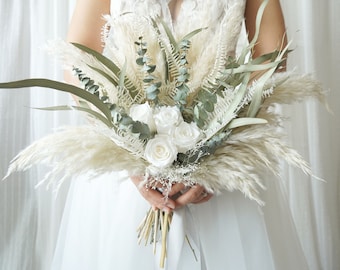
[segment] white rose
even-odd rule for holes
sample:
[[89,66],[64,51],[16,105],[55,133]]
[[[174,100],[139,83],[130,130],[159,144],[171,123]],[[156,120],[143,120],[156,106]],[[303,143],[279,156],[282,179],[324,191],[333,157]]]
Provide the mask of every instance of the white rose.
[[172,129],[176,126],[183,121],[183,119],[180,111],[178,107],[174,106],[163,106],[158,109],[154,115],[155,125],[156,123],[157,132],[160,134],[170,134],[171,129]]
[[177,146],[178,152],[183,153],[187,152],[188,150],[192,149],[199,140],[201,136],[201,134],[200,130],[194,122],[190,123],[182,122],[180,125],[173,129],[172,134],[171,132],[172,138],[173,140],[176,146]]
[[147,161],[148,161],[153,165],[159,168],[164,168],[169,166],[176,160],[178,152],[176,147],[173,143],[170,136],[166,135],[156,135],[154,139],[149,140],[146,146],[145,150],[145,154],[144,154]]
[[153,118],[153,111],[149,104],[147,103],[143,103],[145,104],[135,104],[131,106],[130,111],[130,117],[135,121],[139,121],[143,123],[147,124],[150,129],[151,132],[155,132],[156,131],[156,127],[155,122]]

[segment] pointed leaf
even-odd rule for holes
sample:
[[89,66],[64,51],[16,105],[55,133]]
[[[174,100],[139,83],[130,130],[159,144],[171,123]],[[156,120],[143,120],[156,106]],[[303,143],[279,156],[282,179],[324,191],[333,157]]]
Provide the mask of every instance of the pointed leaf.
[[85,112],[93,116],[104,123],[106,125],[109,127],[113,127],[112,123],[106,119],[103,115],[91,109],[79,106],[67,105],[63,105],[59,106],[43,107],[36,107],[32,109],[34,109],[50,111],[59,111],[72,110],[76,110],[80,111]]
[[232,129],[243,126],[249,125],[260,124],[264,124],[268,123],[267,120],[260,118],[255,118],[249,117],[251,118],[245,117],[243,118],[238,118],[234,119],[228,124],[226,128]]
[[67,92],[77,96],[91,103],[96,107],[104,114],[108,121],[111,121],[111,114],[109,110],[105,104],[95,95],[91,94],[80,88],[72,85],[60,82],[47,79],[41,79],[38,78],[34,79],[30,79],[11,82],[5,83],[0,83],[0,88],[17,88],[36,87],[40,87],[54,89],[60,91]]

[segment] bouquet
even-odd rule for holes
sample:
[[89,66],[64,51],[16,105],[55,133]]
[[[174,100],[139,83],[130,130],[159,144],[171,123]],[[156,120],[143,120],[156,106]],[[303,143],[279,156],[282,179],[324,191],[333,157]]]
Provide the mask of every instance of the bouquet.
[[[105,56],[80,44],[57,43],[52,48],[70,64],[84,87],[79,87],[46,79],[31,79],[0,84],[0,88],[12,88],[38,86],[69,92],[79,98],[79,105],[43,108],[50,110],[78,110],[86,113],[91,117],[89,125],[70,127],[34,142],[15,157],[10,165],[8,174],[20,170],[25,170],[36,163],[47,163],[54,166],[41,182],[58,187],[67,177],[90,173],[94,176],[116,170],[126,170],[132,175],[144,175],[143,185],[151,189],[161,187],[165,196],[173,184],[182,183],[188,187],[198,184],[204,186],[208,192],[217,193],[223,190],[239,190],[247,197],[263,204],[257,190],[264,187],[260,175],[261,171],[270,171],[279,176],[279,161],[282,159],[311,175],[310,167],[296,151],[285,144],[281,127],[282,117],[276,109],[277,105],[303,100],[306,96],[315,96],[323,101],[324,95],[318,82],[307,76],[300,76],[288,73],[274,74],[283,62],[288,49],[286,48],[253,59],[251,53],[258,36],[260,23],[266,0],[257,14],[255,38],[236,56],[228,52],[229,40],[223,36],[235,25],[232,19],[221,25],[219,40],[209,41],[213,44],[198,44],[199,36],[208,29],[197,29],[180,38],[176,38],[166,24],[157,18],[140,17],[134,14],[125,14],[115,20],[108,18],[108,23],[121,37],[118,45],[107,35]],[[166,255],[166,238],[171,222],[171,214],[150,209],[139,230],[139,241],[153,242],[162,241],[161,264],[163,268]],[[205,51],[196,52],[206,45]],[[213,54],[209,47],[216,48]]]

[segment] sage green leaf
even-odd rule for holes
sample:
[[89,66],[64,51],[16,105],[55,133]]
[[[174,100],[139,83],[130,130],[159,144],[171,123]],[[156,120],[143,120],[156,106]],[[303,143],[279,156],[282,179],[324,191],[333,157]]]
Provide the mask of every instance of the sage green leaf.
[[98,92],[99,86],[97,85],[93,85],[91,86],[86,90],[89,92],[93,94],[98,94]]
[[211,101],[207,101],[203,103],[204,108],[207,112],[211,112],[210,113],[214,111],[214,103],[210,102]]
[[[104,77],[106,78],[111,77],[111,81],[115,81],[114,85],[117,86],[121,70],[116,64],[102,54],[96,51],[81,44],[75,43],[70,43],[72,44],[79,49],[87,53],[92,55],[94,57],[111,71],[116,77],[117,78],[113,78],[108,74]],[[126,77],[125,79],[126,85],[125,83],[125,87],[129,92],[132,98],[134,98],[137,94],[138,93],[137,89],[133,84],[130,79]],[[102,74],[106,72],[102,71],[99,73]],[[93,69],[98,72],[98,69]],[[88,67],[92,68],[94,67],[90,66]]]
[[120,69],[116,64],[102,54],[96,51],[81,44],[77,43],[70,43],[79,49],[93,56],[98,60],[105,66],[110,70],[118,77],[119,77]]
[[276,51],[262,55],[256,58],[251,61],[252,64],[259,64],[263,63],[267,61],[275,61],[275,60],[278,56],[279,55],[279,51],[277,49]]
[[152,82],[155,78],[155,77],[149,74],[148,76],[144,77],[143,82],[148,83]]
[[[277,66],[274,66],[263,74],[258,80],[257,78],[257,84],[254,86],[256,87],[254,93],[252,100],[249,106],[249,108],[247,114],[248,117],[255,117],[260,108],[262,100],[262,95],[264,86],[266,82],[273,74],[276,70]],[[290,42],[279,54],[276,59],[277,61],[275,62],[280,62],[282,58],[288,49]]]
[[82,89],[73,85],[68,84],[52,80],[36,78],[37,79],[29,79],[11,82],[5,83],[0,83],[0,88],[18,88],[35,87],[39,87],[48,88],[69,93],[77,96],[89,102],[99,109],[104,115],[108,121],[111,121],[111,115],[110,111],[106,105],[96,96],[90,93],[89,93]]
[[156,67],[156,65],[145,65],[144,69],[149,73],[153,73],[155,71]]
[[144,64],[144,57],[138,57],[136,60],[137,65],[143,66]]
[[194,111],[194,115],[196,119],[199,119],[199,109],[197,104],[194,108],[193,113]]
[[49,111],[62,111],[75,110],[85,112],[93,116],[102,122],[109,127],[113,127],[113,126],[112,122],[108,121],[103,115],[91,109],[80,106],[66,105],[62,105],[60,106],[42,107],[37,107],[33,108],[33,109]]
[[119,77],[119,88],[122,89],[124,88],[124,84],[126,75],[127,66],[127,62],[125,61],[124,65],[120,72]]
[[118,86],[119,83],[117,78],[114,78],[102,70],[98,68],[92,66],[88,66],[92,69],[105,78],[111,83],[113,84],[111,85]]
[[237,118],[232,120],[226,127],[227,128],[232,129],[243,126],[249,125],[260,124],[264,124],[268,123],[267,120],[261,118],[245,117],[243,118]]
[[149,127],[146,124],[139,121],[137,121],[133,123],[132,128],[132,133],[136,133],[139,134],[139,139],[144,140],[148,138],[150,138],[151,134]]
[[205,108],[200,108],[199,113],[199,118],[203,120],[204,122],[208,117],[208,113],[203,109]]
[[157,90],[158,88],[156,84],[152,84],[148,87],[147,87],[146,91],[148,94],[153,92]]
[[183,82],[187,82],[189,77],[189,75],[185,74],[183,74],[177,77],[177,81],[183,83]]
[[240,73],[242,74],[248,72],[252,72],[266,70],[275,67],[275,68],[279,65],[281,61],[274,61],[276,62],[272,62],[264,64],[254,65],[250,64],[244,65],[240,65],[239,67],[232,69],[232,73],[235,74]]
[[263,0],[259,8],[258,9],[255,22],[255,32],[253,38],[250,42],[246,49],[245,49],[242,51],[240,56],[239,59],[243,64],[245,60],[246,59],[247,55],[255,45],[258,39],[258,38],[260,31],[260,26],[261,22],[264,12],[265,8],[267,5],[269,0]]
[[[250,73],[246,73],[243,78],[243,80],[241,84],[237,87],[236,91],[237,91],[234,96],[233,99],[226,110],[225,111],[221,116],[228,121],[230,121],[233,119],[237,109],[245,95],[246,94],[249,81],[251,75]],[[209,130],[210,128],[215,127],[215,125],[221,121],[223,120],[221,119],[217,119],[216,121],[212,121],[205,124],[208,124],[204,128]],[[215,134],[225,128],[222,124],[217,132],[212,133],[205,138],[206,141],[210,139]]]
[[133,119],[131,117],[127,116],[123,116],[120,121],[120,125],[121,124],[125,126],[128,126],[134,123]]
[[186,93],[188,93],[190,89],[189,88],[186,84],[185,84],[184,83],[176,87],[179,91]]
[[183,37],[182,40],[182,41],[184,40],[188,40],[195,35],[202,31],[207,29],[207,27],[203,28],[199,28],[195,30],[194,30],[188,34]]
[[[143,48],[141,50],[140,48],[137,52],[138,55],[140,56],[144,56],[147,51],[147,49]],[[140,43],[136,42],[134,43],[137,45],[142,45]]]
[[170,43],[173,48],[174,48],[175,52],[178,52],[179,50],[178,44],[177,43],[172,33],[172,32],[165,22],[162,20],[160,20],[161,25],[162,23],[163,28],[165,31]]

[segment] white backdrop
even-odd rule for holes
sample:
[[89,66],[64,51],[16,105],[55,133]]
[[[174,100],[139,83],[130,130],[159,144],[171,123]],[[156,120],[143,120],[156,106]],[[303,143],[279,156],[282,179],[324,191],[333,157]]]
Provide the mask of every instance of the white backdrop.
[[[340,160],[340,110],[337,104],[340,100],[340,77],[337,73],[340,69],[340,53],[338,49],[340,42],[340,22],[337,17],[340,12],[340,2],[336,0],[284,0],[283,4],[289,38],[294,40],[293,48],[294,52],[290,54],[289,66],[297,68],[298,72],[311,73],[321,81],[326,89],[330,89],[328,101],[334,114],[329,114],[323,107],[313,101],[283,109],[292,120],[287,124],[290,142],[311,164],[316,175],[326,180],[324,183],[303,175],[298,171],[288,168],[283,168],[283,186],[287,191],[300,237],[310,264],[310,269],[322,269],[329,270],[338,269],[340,262],[339,229],[340,225],[339,200]],[[41,188],[35,190],[34,185],[41,177],[43,168],[13,175],[0,184],[0,270],[33,270],[47,269],[51,258],[67,189],[65,184],[56,200],[51,192]],[[64,38],[74,1],[64,0],[0,0],[0,82],[31,77],[46,77],[56,79],[62,79],[60,65],[40,49],[48,39]],[[19,150],[61,125],[75,123],[78,117],[70,113],[42,112],[28,108],[49,105],[71,103],[70,96],[49,90],[0,90],[0,177],[4,176],[9,162]]]

